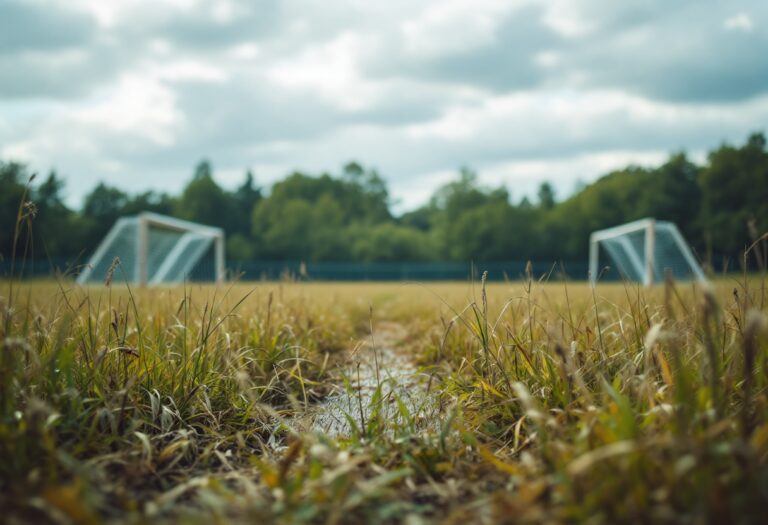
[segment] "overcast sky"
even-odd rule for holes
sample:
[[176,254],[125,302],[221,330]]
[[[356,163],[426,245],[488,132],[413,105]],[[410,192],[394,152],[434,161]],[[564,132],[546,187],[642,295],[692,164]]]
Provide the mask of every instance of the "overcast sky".
[[487,185],[507,184],[515,200],[534,193],[541,181],[551,181],[562,198],[576,186],[629,163],[661,163],[671,151],[685,149],[697,160],[724,141],[740,144],[752,130],[764,130],[768,121],[768,0],[583,0],[459,1],[279,0],[0,0],[0,159],[26,161],[33,169],[46,172],[53,167],[65,178],[68,203],[77,206],[99,180],[133,192],[148,189],[179,192],[201,158],[211,159],[219,184],[233,189],[251,167],[259,184],[266,187],[292,170],[336,172],[352,158],[381,171],[401,212],[424,203],[437,186],[452,179],[461,165],[473,166]]

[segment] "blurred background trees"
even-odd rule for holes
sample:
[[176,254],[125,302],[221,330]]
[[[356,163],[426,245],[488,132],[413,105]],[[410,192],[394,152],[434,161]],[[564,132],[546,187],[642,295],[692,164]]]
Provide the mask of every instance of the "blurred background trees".
[[[586,259],[588,237],[592,231],[648,216],[676,222],[701,259],[736,257],[751,243],[756,232],[768,232],[768,153],[764,134],[754,133],[740,147],[725,144],[710,152],[704,165],[696,165],[683,152],[673,153],[661,167],[630,166],[607,174],[561,202],[550,183],[541,184],[534,203],[525,198],[515,200],[514,188],[482,186],[472,168],[461,168],[455,180],[437,189],[427,204],[395,218],[385,181],[376,171],[352,161],[337,174],[312,174],[293,172],[264,193],[249,170],[235,191],[227,191],[216,183],[213,164],[204,159],[195,168],[189,182],[178,196],[149,192],[132,194],[100,182],[86,197],[81,210],[72,210],[64,203],[64,180],[52,171],[45,177],[37,177],[26,196],[37,205],[37,216],[33,224],[33,257],[84,261],[119,217],[150,210],[226,229],[228,257],[235,260],[356,261],[366,262],[401,261],[578,261]],[[31,175],[24,164],[0,161],[0,255],[10,257],[15,219],[24,189]]]

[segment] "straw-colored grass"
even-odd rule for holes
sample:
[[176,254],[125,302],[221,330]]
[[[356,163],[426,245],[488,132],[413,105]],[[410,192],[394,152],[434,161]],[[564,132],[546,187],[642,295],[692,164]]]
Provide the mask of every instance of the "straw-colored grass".
[[[119,282],[117,271],[110,286],[81,288],[70,282],[0,283],[0,507],[7,522],[303,522],[336,523],[417,521],[500,522],[759,522],[768,496],[768,361],[764,286],[759,279],[719,279],[710,290],[683,283],[644,289],[631,284],[589,285],[571,282],[485,284],[344,284],[272,283],[174,287],[134,291]],[[349,436],[325,436],[295,423],[334,390],[356,395],[352,364],[372,357],[359,349],[383,323],[402,327],[396,350],[416,363],[425,375],[424,394],[439,398],[440,420],[427,421],[394,398],[368,397],[366,403],[399,403],[399,418],[366,417]]]

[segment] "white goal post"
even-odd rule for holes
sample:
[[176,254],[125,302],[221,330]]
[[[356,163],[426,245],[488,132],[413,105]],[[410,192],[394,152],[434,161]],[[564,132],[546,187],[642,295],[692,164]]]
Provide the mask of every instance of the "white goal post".
[[103,281],[117,256],[120,260],[120,265],[115,274],[115,279],[122,279],[142,285],[182,282],[191,278],[222,282],[225,275],[224,234],[222,229],[149,212],[142,212],[136,216],[120,218],[104,238],[76,280],[81,284]]
[[589,248],[589,278],[593,286],[598,280],[601,252],[605,252],[611,260],[623,278],[640,282],[647,286],[663,281],[666,273],[670,272],[675,279],[693,279],[705,281],[706,277],[690,248],[674,223],[667,221],[659,221],[652,218],[647,218],[618,226],[593,232],[590,237]]

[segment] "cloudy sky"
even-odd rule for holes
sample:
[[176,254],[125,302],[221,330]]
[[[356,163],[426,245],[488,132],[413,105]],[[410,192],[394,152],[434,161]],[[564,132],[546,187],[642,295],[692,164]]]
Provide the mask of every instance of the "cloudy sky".
[[723,141],[741,143],[752,130],[765,130],[768,116],[768,3],[764,0],[438,0],[247,0],[0,0],[0,159],[27,161],[33,169],[46,171],[53,167],[66,179],[67,200],[75,206],[99,180],[132,191],[151,189],[178,192],[202,157],[212,160],[219,183],[233,189],[250,167],[264,187],[293,170],[336,172],[352,158],[383,173],[401,212],[423,203],[438,185],[454,178],[459,166],[470,165],[488,185],[506,184],[515,198],[533,194],[541,181],[552,181],[560,197],[569,195],[577,185],[628,163],[658,164],[673,150],[686,149],[698,160]]

